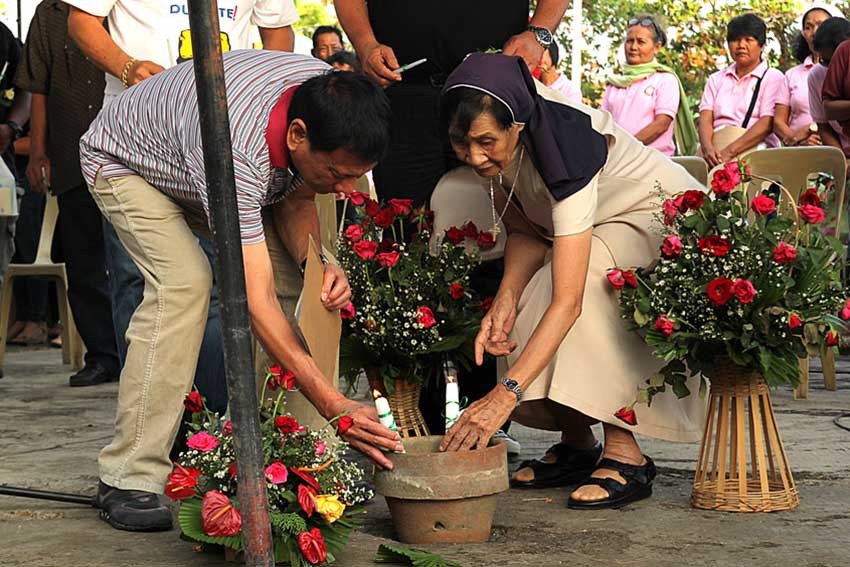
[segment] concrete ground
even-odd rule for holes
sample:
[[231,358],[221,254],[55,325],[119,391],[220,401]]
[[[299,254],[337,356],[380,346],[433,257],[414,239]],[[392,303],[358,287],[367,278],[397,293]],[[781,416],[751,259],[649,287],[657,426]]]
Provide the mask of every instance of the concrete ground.
[[[467,567],[478,566],[728,566],[812,567],[845,566],[850,558],[850,433],[833,425],[833,418],[850,410],[850,360],[839,360],[839,391],[825,392],[820,374],[814,374],[809,400],[793,401],[790,390],[778,390],[773,397],[787,451],[801,494],[801,506],[795,511],[770,514],[738,514],[702,511],[690,508],[689,497],[698,446],[643,440],[644,451],[654,457],[660,469],[653,498],[618,511],[581,512],[565,509],[566,489],[535,491],[509,491],[501,495],[491,538],[488,544],[423,546]],[[96,454],[110,437],[117,384],[81,389],[67,388],[68,369],[62,367],[58,350],[11,350],[5,361],[6,376],[0,382],[0,484],[91,494],[96,486]],[[177,533],[137,534],[115,531],[99,520],[93,509],[82,506],[0,496],[0,566],[52,567],[65,566],[228,566],[220,556],[193,552],[193,545],[180,540]],[[353,536],[346,554],[336,563],[341,567],[370,565],[378,544],[392,540],[394,530],[385,504],[379,496],[369,507],[364,527]],[[516,427],[511,431],[523,444],[523,458],[536,457],[555,440],[554,435]]]

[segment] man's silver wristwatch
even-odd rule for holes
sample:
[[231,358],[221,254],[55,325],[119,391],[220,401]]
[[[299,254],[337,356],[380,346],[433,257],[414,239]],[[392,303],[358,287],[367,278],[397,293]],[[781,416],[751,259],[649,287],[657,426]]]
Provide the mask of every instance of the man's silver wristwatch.
[[501,378],[500,383],[509,391],[516,395],[517,400],[517,404],[519,404],[522,398],[523,392],[520,387],[518,382],[506,376]]
[[546,49],[551,45],[553,41],[553,37],[551,31],[546,28],[535,26],[529,26],[526,30],[533,33],[538,43]]

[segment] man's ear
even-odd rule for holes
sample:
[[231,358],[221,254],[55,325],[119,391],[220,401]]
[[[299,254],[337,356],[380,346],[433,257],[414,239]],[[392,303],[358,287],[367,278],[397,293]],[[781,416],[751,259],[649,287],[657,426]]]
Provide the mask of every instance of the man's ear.
[[294,119],[289,125],[287,130],[286,141],[287,147],[290,152],[294,151],[301,145],[305,143],[307,139],[307,125],[300,119]]

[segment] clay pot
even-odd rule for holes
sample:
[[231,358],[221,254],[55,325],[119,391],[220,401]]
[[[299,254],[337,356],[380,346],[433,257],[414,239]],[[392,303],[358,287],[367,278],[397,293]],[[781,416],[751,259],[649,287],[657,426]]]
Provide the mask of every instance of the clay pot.
[[376,491],[385,497],[400,540],[406,543],[480,543],[488,540],[496,507],[497,494],[509,488],[506,446],[498,442],[482,450],[442,453],[438,448],[443,436],[431,436],[404,440],[406,453],[388,455],[396,467],[391,471],[376,471],[374,481]]

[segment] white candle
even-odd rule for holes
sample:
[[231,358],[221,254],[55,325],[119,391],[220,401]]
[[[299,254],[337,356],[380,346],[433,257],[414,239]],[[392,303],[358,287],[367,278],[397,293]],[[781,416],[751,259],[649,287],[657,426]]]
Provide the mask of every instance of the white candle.
[[453,364],[449,361],[445,366],[446,393],[445,412],[445,426],[447,431],[457,420],[460,414],[459,391],[459,386],[457,380],[457,371]]
[[373,390],[373,395],[379,419],[382,425],[383,425],[392,431],[397,432],[397,429],[392,412],[387,399],[381,395],[381,393],[377,390]]

